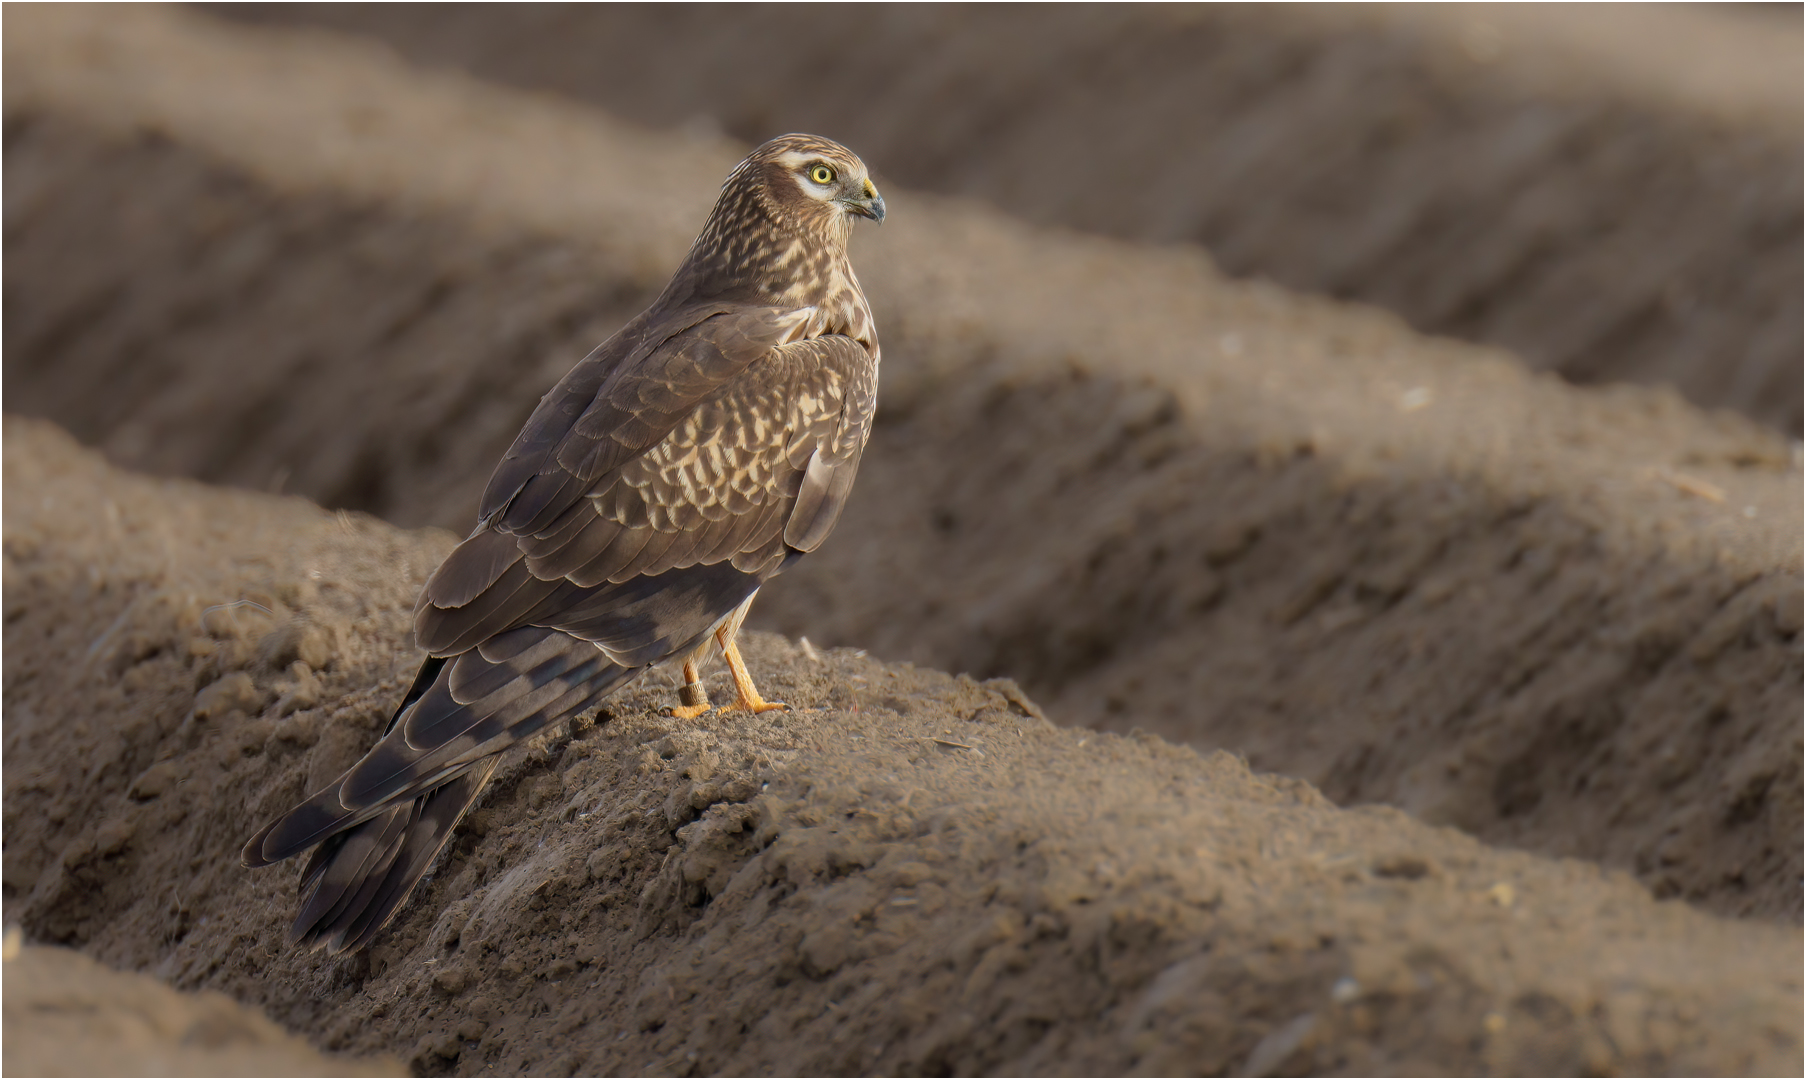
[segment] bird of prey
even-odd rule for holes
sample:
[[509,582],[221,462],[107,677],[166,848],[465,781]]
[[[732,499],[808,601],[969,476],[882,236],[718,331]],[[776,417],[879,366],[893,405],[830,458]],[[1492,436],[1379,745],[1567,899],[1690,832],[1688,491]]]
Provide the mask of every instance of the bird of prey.
[[734,641],[759,587],[824,542],[850,492],[875,410],[879,349],[873,319],[846,253],[855,218],[883,221],[886,207],[859,157],[837,143],[810,135],[785,135],[758,148],[733,170],[686,258],[658,300],[580,362],[544,396],[495,470],[480,503],[478,526],[431,575],[414,610],[418,644],[429,653],[381,739],[351,769],[249,839],[242,861],[257,868],[315,849],[302,877],[292,942],[336,952],[367,945],[405,902],[495,771],[502,750],[592,707],[655,664],[681,665],[684,682],[673,714],[692,719],[711,708],[698,670],[720,650],[738,695],[723,711],[783,708],[760,697]]

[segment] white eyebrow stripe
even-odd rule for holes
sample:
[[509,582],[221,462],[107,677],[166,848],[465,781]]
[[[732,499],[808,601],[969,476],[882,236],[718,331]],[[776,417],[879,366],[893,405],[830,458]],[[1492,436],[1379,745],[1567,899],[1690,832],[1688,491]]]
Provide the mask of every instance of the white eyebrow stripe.
[[780,164],[787,167],[799,167],[809,162],[819,159],[823,155],[815,154],[808,154],[796,151],[788,151],[774,159]]

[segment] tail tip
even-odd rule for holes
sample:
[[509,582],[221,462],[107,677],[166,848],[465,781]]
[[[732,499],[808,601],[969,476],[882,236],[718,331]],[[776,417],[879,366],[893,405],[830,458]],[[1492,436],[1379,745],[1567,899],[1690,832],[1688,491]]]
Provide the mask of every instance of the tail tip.
[[245,844],[240,853],[241,863],[244,867],[254,869],[271,865],[278,860],[268,858],[264,852],[264,842],[278,823],[273,822],[264,827]]

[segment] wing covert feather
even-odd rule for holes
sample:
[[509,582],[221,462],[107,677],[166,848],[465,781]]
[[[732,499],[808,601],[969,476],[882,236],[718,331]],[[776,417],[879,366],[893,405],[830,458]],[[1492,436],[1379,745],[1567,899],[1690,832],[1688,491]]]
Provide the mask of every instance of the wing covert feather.
[[[454,654],[520,624],[559,625],[549,608],[565,581],[587,588],[605,588],[691,566],[729,562],[744,572],[757,572],[788,549],[811,551],[832,530],[850,493],[872,418],[876,371],[865,348],[850,338],[830,335],[768,349],[762,359],[688,404],[685,414],[670,418],[659,441],[621,462],[556,517],[524,524],[514,533],[504,519],[466,540],[433,577],[415,620],[420,643],[436,654]],[[697,386],[721,373],[725,353],[692,347],[734,321],[717,315],[651,353],[645,365],[670,364]],[[622,371],[607,392],[665,404],[689,398],[692,389],[629,387]],[[600,405],[582,414],[592,420],[610,413]],[[586,636],[607,635],[590,617]]]
[[754,307],[729,308],[718,304],[682,310],[664,319],[650,318],[635,334],[625,331],[594,352],[547,395],[493,476],[480,506],[481,519],[511,533],[540,532],[590,490],[589,486],[661,440],[705,395],[729,382],[792,335],[813,310]]

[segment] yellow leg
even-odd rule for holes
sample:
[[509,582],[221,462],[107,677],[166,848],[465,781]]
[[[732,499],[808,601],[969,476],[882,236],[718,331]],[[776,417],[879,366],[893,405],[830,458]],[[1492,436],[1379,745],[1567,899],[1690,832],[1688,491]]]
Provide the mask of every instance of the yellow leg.
[[722,713],[739,710],[757,713],[789,708],[784,702],[767,702],[759,694],[739,652],[735,640],[730,637],[724,638],[718,636],[737,691],[737,700],[732,704],[723,708]]
[[679,691],[681,705],[670,707],[667,711],[668,715],[683,719],[693,719],[711,708],[706,692],[694,663],[686,661],[683,666],[685,684]]

